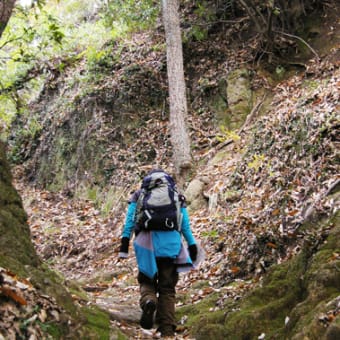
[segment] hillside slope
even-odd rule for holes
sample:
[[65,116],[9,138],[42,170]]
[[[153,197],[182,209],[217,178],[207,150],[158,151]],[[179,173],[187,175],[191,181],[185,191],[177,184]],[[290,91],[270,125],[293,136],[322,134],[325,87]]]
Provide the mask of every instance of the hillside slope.
[[[225,96],[227,76],[246,60],[253,60],[252,40],[237,47],[234,32],[228,37],[235,43],[232,50],[228,48],[228,39],[218,45],[223,32],[215,36],[215,43],[197,43],[187,54],[191,106],[190,129],[193,142],[193,154],[197,163],[186,193],[188,198],[194,232],[207,252],[205,261],[200,270],[180,278],[178,297],[178,315],[183,336],[190,334],[199,339],[213,338],[250,339],[259,337],[276,338],[336,338],[339,334],[339,245],[338,241],[339,227],[339,97],[340,93],[339,48],[339,21],[324,22],[324,34],[331,37],[333,45],[324,50],[316,49],[321,59],[313,58],[294,65],[278,78],[268,74],[268,69],[255,67],[250,62],[239,78],[248,78],[252,95],[248,118],[239,125],[219,130],[217,112],[226,108],[223,103],[216,108],[213,104]],[[38,122],[41,127],[32,138],[23,140],[14,131],[11,143],[17,147],[14,154],[26,162],[16,171],[17,186],[23,197],[35,246],[40,256],[70,279],[76,279],[87,289],[96,291],[94,299],[122,296],[128,291],[136,299],[135,265],[133,256],[124,265],[117,261],[117,250],[127,197],[150,164],[157,163],[171,169],[171,151],[167,129],[164,49],[155,49],[156,36],[144,35],[130,41],[117,57],[112,45],[96,70],[102,77],[93,82],[82,83],[77,77],[83,73],[82,64],[68,68],[66,73],[47,84],[38,102],[32,104],[32,117],[23,122],[17,121],[17,128]],[[141,335],[135,320],[128,320],[134,337]],[[108,305],[109,310],[117,309],[120,305]],[[127,327],[124,321],[120,326],[126,332]]]
[[[330,338],[339,332],[338,304],[339,284],[338,269],[339,261],[339,181],[338,146],[339,70],[335,49],[325,61],[309,68],[310,75],[306,78],[305,74],[284,80],[274,89],[273,106],[276,110],[270,110],[255,122],[252,129],[245,129],[241,139],[228,140],[220,150],[212,150],[208,164],[202,165],[187,191],[194,233],[205,249],[207,258],[200,270],[182,277],[178,287],[179,320],[185,320],[182,330],[183,334],[192,333],[200,340],[208,337],[233,339],[236,332],[240,339],[254,338],[264,333],[273,338],[290,338],[304,336],[311,338]],[[126,304],[138,299],[134,256],[125,263],[120,263],[117,258],[117,252],[124,211],[119,209],[123,202],[119,198],[111,214],[104,217],[92,202],[34,189],[25,183],[19,187],[25,201],[36,246],[40,255],[50,262],[67,277],[78,280],[85,290],[95,291],[95,301],[109,310],[115,319],[128,321],[133,329],[138,322],[138,310],[132,315],[125,315]],[[194,183],[200,183],[198,192],[193,189]],[[238,327],[243,321],[252,326]],[[138,328],[129,334],[141,334]],[[284,320],[290,320],[287,327]],[[130,297],[125,297],[127,291]]]

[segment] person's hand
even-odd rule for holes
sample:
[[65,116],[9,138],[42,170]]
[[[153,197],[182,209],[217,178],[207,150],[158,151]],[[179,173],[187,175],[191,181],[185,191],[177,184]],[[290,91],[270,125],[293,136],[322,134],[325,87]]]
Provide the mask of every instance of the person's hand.
[[188,247],[190,257],[193,263],[194,262],[195,262],[197,258],[197,253],[198,251],[197,246],[198,245],[194,244]]
[[118,255],[120,259],[123,259],[128,257],[129,243],[129,238],[126,237],[122,237],[121,241],[121,245],[119,251],[119,255]]

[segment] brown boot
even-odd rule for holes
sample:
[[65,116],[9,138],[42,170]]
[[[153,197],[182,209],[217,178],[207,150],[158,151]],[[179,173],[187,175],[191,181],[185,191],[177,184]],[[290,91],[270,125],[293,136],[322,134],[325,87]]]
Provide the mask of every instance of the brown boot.
[[145,329],[151,329],[153,325],[154,313],[156,309],[156,304],[154,301],[150,300],[146,301],[143,307],[143,311],[140,322],[141,327]]

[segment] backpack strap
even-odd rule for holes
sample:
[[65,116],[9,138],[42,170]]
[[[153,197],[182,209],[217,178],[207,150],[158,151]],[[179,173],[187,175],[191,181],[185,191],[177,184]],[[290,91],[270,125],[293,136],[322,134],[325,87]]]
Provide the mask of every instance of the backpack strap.
[[183,217],[183,213],[182,215],[181,209],[182,207],[186,207],[186,199],[184,195],[182,194],[178,194],[178,201],[176,205],[177,211],[177,215],[178,231],[181,232]]
[[142,209],[143,201],[144,197],[145,197],[146,191],[145,189],[142,189],[138,190],[138,197],[136,197],[136,209],[134,218],[135,224],[135,226],[137,226],[137,222],[140,218],[142,213]]

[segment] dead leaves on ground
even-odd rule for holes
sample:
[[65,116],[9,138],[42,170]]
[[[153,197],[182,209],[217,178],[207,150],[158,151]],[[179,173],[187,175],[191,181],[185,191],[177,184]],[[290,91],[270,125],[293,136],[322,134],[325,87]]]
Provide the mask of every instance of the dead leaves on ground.
[[5,269],[0,267],[0,339],[14,340],[19,338],[33,340],[46,339],[45,332],[49,325],[67,322],[72,322],[66,318],[63,310],[58,307],[54,299],[46,295],[39,293],[32,285],[29,280],[19,278],[13,273]]
[[[324,230],[300,230],[301,224],[315,213],[327,216],[339,209],[339,202],[329,194],[339,179],[339,169],[337,161],[339,146],[339,108],[340,90],[339,85],[340,73],[339,69],[328,72],[326,67],[325,75],[317,82],[297,76],[277,86],[273,104],[275,109],[254,125],[254,134],[244,135],[237,147],[227,145],[231,158],[225,157],[217,163],[204,166],[200,174],[211,180],[204,194],[212,203],[208,208],[193,212],[191,216],[192,229],[206,251],[206,259],[199,269],[182,276],[178,284],[178,292],[189,296],[189,300],[179,302],[178,306],[185,303],[196,303],[212,293],[218,293],[219,301],[211,310],[223,309],[227,301],[238,299],[255,284],[270,265],[282,262],[299,252],[304,240],[310,237],[319,240],[320,235],[326,235],[332,224]],[[131,268],[135,265],[131,248],[129,258],[123,265],[117,261],[117,250],[125,210],[117,210],[111,218],[103,218],[90,201],[72,200],[61,194],[54,194],[27,187],[22,183],[17,184],[25,202],[33,239],[39,254],[69,278],[86,279],[103,272],[128,269],[124,277],[112,273],[111,279],[88,284],[84,287],[94,291],[98,300],[106,287],[115,289],[117,294],[125,295],[127,286],[136,273]],[[203,145],[211,147],[208,129],[200,133],[201,123],[194,123],[197,131],[192,135],[204,139]],[[155,131],[160,128],[167,135],[165,123],[152,118],[147,126]],[[113,184],[128,178],[128,169],[113,180]],[[20,305],[20,294],[7,298]],[[150,143],[157,150],[158,136]],[[158,150],[156,159],[162,159],[163,151]],[[133,289],[130,293],[138,300],[138,292]],[[133,150],[139,146],[136,140],[131,146]],[[141,135],[146,134],[147,128],[140,128]],[[202,150],[197,150],[196,157],[202,156]],[[126,160],[131,157],[127,151]],[[131,169],[139,166],[135,164]]]
[[[204,269],[218,275],[217,284],[223,285],[237,278],[246,278],[250,275],[262,274],[270,265],[281,262],[298,252],[304,240],[322,238],[333,225],[330,225],[323,230],[300,230],[302,224],[316,216],[330,216],[339,209],[339,201],[330,194],[339,182],[339,166],[337,162],[340,148],[339,129],[340,69],[328,71],[327,65],[319,64],[319,74],[324,70],[324,75],[317,81],[297,76],[277,86],[272,105],[275,109],[267,114],[254,125],[252,134],[243,138],[240,153],[241,160],[227,159],[204,168],[202,174],[210,177],[210,185],[204,194],[211,201],[216,201],[209,211],[197,212],[192,216],[194,230],[201,235],[209,252],[209,260]],[[229,146],[230,153],[236,152],[234,146]]]

